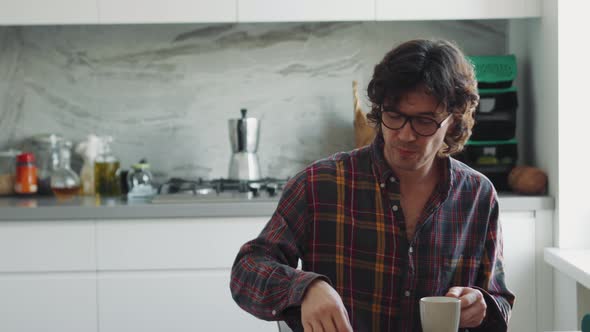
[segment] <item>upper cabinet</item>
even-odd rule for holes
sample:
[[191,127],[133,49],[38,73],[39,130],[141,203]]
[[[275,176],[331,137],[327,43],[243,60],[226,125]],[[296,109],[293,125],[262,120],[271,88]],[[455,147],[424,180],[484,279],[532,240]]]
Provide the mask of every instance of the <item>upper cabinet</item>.
[[147,23],[192,23],[201,22],[205,23],[226,22],[237,22],[237,0],[129,0],[99,0],[99,20],[101,24]]
[[0,25],[80,24],[124,24],[147,23],[207,23],[230,22],[296,22],[319,21],[363,21],[386,20],[443,20],[466,19],[509,19],[541,16],[541,0],[413,0],[409,2],[400,0],[258,0],[50,0],[0,0]]
[[439,20],[462,19],[485,19],[516,18],[537,17],[541,16],[541,5],[539,0],[450,0],[444,1],[422,0],[403,1],[381,0],[376,0],[376,20]]
[[94,24],[98,23],[97,0],[0,0],[0,25],[32,25],[55,24]]
[[290,22],[313,21],[360,21],[367,20],[371,21],[375,19],[375,3],[371,1],[361,0],[300,0],[296,1],[288,0],[238,0],[238,22]]

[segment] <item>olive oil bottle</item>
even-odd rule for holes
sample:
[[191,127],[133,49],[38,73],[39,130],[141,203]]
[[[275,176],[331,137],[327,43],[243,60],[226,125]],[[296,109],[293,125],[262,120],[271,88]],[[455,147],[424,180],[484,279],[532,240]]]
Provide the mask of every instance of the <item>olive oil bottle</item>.
[[113,140],[109,135],[102,138],[102,142],[99,154],[95,160],[94,167],[95,193],[102,197],[112,197],[121,195],[120,174],[120,162],[114,155],[111,150],[111,144]]

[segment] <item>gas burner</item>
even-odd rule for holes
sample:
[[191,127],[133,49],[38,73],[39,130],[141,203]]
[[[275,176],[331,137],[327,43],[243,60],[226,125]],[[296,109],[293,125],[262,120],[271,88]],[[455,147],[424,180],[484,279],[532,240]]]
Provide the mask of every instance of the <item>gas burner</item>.
[[242,180],[220,179],[211,180],[211,182],[216,188],[218,192],[230,191],[245,192],[252,192],[256,196],[262,191],[267,192],[269,196],[274,196],[277,192],[281,190],[288,180],[289,179],[264,178],[259,180]]
[[266,178],[258,180],[240,180],[224,179],[202,180],[204,179],[193,180],[177,178],[172,178],[158,188],[158,195],[172,195],[181,194],[199,196],[218,196],[223,193],[248,193],[253,197],[258,197],[263,193],[268,197],[272,197],[282,190],[288,179]]
[[170,180],[161,185],[158,189],[158,194],[184,194],[191,193],[195,195],[201,195],[210,194],[216,191],[208,183],[201,179],[196,180],[192,180],[177,178],[171,178]]

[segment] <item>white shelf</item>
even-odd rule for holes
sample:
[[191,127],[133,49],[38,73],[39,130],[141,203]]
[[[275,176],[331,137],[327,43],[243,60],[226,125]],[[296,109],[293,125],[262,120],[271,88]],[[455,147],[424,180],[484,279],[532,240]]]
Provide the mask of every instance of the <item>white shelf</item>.
[[575,280],[579,283],[590,289],[590,249],[570,249],[550,248],[546,248],[544,255],[545,262],[552,266],[559,271],[565,274]]

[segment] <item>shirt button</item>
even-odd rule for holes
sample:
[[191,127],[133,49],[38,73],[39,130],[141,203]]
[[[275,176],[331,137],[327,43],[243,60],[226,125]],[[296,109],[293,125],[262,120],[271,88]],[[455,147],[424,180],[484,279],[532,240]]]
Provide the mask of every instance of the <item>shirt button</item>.
[[405,296],[408,297],[410,296],[410,291],[408,290],[407,289],[404,293]]
[[381,188],[385,188],[385,183],[381,183],[380,186]]
[[271,312],[273,316],[276,316],[276,310],[272,310],[272,312]]
[[399,209],[397,205],[394,205],[393,204],[392,209],[394,212],[398,211],[398,209]]
[[389,178],[390,182],[394,182],[397,180],[393,177],[391,177]]
[[413,253],[413,247],[409,247],[409,253]]

